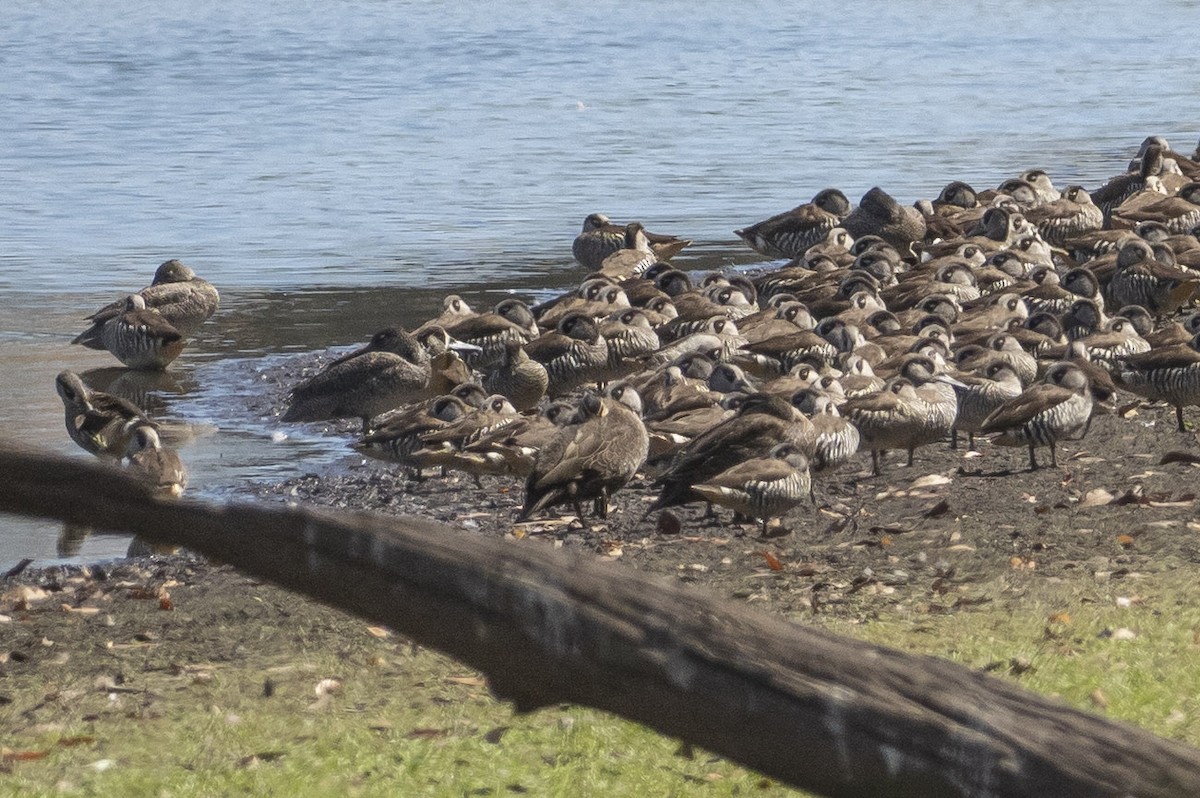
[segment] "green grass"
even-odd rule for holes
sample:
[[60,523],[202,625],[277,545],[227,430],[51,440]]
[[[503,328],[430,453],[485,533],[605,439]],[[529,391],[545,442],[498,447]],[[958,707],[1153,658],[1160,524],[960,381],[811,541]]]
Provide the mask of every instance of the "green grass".
[[[45,753],[43,759],[5,762],[9,773],[0,773],[0,795],[431,795],[435,796],[578,795],[799,795],[699,749],[689,759],[677,742],[602,713],[576,708],[556,708],[520,717],[492,699],[474,674],[442,657],[392,640],[377,641],[365,635],[341,654],[311,650],[301,662],[243,668],[234,663],[139,674],[139,682],[156,697],[122,693],[115,701],[86,684],[53,683],[46,690],[61,703],[60,721],[0,737],[0,744],[10,751]],[[830,630],[988,670],[1040,693],[1059,696],[1070,704],[1135,723],[1164,736],[1200,746],[1200,589],[1181,572],[1080,588],[1048,583],[1010,604],[999,602],[948,615],[893,614],[864,624],[828,621]],[[341,678],[342,693],[318,706],[314,688],[327,675]],[[1134,638],[1118,640],[1110,632],[1128,628]],[[263,696],[265,679],[275,685],[271,697]],[[1121,596],[1133,599],[1130,607],[1117,606]]]

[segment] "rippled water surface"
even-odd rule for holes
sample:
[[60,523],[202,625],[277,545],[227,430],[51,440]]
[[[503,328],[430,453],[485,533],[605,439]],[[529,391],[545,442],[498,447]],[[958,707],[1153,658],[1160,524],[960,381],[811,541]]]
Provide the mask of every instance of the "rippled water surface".
[[[420,320],[451,290],[485,306],[510,293],[530,297],[578,280],[569,247],[583,217],[596,209],[698,240],[681,263],[698,270],[755,261],[730,231],[805,200],[831,184],[855,198],[876,184],[905,201],[933,195],[952,178],[990,187],[1028,167],[1045,168],[1057,182],[1094,186],[1119,170],[1143,137],[1156,132],[1187,152],[1197,143],[1196,2],[1157,2],[1151,31],[1138,3],[1012,2],[999,7],[947,2],[865,3],[509,3],[503,8],[423,2],[98,3],[15,0],[0,15],[0,366],[0,418],[5,434],[85,457],[68,441],[52,379],[59,369],[110,369],[88,378],[135,392],[160,418],[186,426],[194,436],[182,446],[196,496],[227,496],[250,479],[279,479],[344,456],[346,438],[279,424],[253,407],[263,387],[255,377],[296,353],[357,342],[385,324]],[[177,256],[222,288],[223,307],[162,381],[139,381],[112,371],[108,355],[67,345],[84,315],[120,293],[144,286],[160,261]],[[0,563],[55,556],[55,528],[0,518]],[[89,540],[82,557],[119,555],[124,540]]]

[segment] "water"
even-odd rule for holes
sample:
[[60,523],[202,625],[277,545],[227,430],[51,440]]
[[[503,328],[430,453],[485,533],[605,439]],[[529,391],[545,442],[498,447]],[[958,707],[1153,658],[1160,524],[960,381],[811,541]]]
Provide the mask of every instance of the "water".
[[[66,438],[52,376],[63,367],[83,371],[115,365],[107,355],[66,345],[87,312],[148,280],[158,262],[177,256],[222,288],[223,306],[161,384],[145,386],[157,416],[189,424],[197,435],[181,449],[192,470],[193,496],[226,497],[252,479],[278,479],[344,457],[346,438],[280,425],[250,411],[257,374],[288,354],[359,342],[380,326],[430,316],[451,290],[485,306],[510,293],[525,297],[578,280],[569,247],[584,215],[597,210],[698,240],[681,262],[690,269],[720,268],[757,260],[730,232],[836,185],[854,199],[876,184],[905,201],[933,195],[952,178],[990,187],[1028,167],[1045,168],[1059,184],[1094,186],[1119,170],[1145,135],[1162,134],[1184,152],[1196,146],[1199,122],[1186,116],[1200,92],[1191,30],[1200,18],[1200,2],[1158,2],[1150,30],[1137,3],[1013,2],[998,8],[929,0],[895,4],[668,2],[650,4],[513,2],[500,15],[486,7],[424,2],[99,3],[16,0],[0,19],[0,366],[0,421],[6,433],[84,457]],[[0,520],[0,563],[55,557],[54,527],[6,518]],[[119,555],[126,542],[103,537],[86,543],[82,557]]]

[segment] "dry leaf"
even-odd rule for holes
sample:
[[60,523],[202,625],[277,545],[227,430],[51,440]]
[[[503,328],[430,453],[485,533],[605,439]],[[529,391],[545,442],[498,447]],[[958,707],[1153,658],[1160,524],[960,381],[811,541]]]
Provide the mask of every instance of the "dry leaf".
[[759,553],[766,561],[769,568],[773,571],[781,571],[783,568],[783,564],[776,555],[769,551],[764,550],[759,552]]
[[1064,611],[1050,616],[1049,615],[1048,622],[1054,624],[1061,624],[1068,625],[1072,623],[1072,619],[1069,613]]
[[1080,503],[1080,507],[1089,507],[1106,505],[1111,503],[1116,496],[1103,488],[1096,488],[1085,493]]
[[1133,545],[1135,541],[1133,537],[1127,534],[1121,534],[1116,537],[1117,542],[1124,547],[1129,547]]
[[912,489],[917,489],[945,485],[953,482],[950,477],[940,474],[929,474],[915,480],[910,487]]
[[90,744],[95,742],[95,737],[88,735],[76,735],[63,737],[57,740],[57,745],[61,747],[77,747],[75,746]]
[[484,679],[476,676],[451,676],[444,679],[445,682],[468,686],[483,686],[487,683]]
[[412,739],[433,739],[447,735],[447,730],[424,727],[420,727],[414,729],[407,734],[405,738]]
[[334,696],[339,695],[342,691],[343,686],[341,681],[333,678],[325,678],[318,682],[314,689],[315,694],[319,697]]
[[1101,709],[1107,709],[1109,705],[1109,701],[1106,695],[1100,688],[1095,688],[1089,696],[1089,699],[1094,706]]
[[48,750],[42,751],[12,751],[5,748],[0,758],[1,759],[8,762],[25,761],[33,761],[42,759],[48,756],[50,752]]
[[392,633],[389,629],[379,626],[367,626],[366,628],[368,633],[374,637],[382,639],[385,638],[390,637]]

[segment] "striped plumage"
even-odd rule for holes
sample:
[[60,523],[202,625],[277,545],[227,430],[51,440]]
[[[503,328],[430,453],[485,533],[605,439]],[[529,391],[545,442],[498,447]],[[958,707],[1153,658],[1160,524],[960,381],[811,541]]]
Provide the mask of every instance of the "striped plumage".
[[757,376],[769,378],[786,374],[801,363],[814,362],[826,365],[832,364],[839,354],[836,346],[814,331],[799,330],[740,347],[735,359],[747,372]]
[[740,404],[735,415],[697,436],[675,453],[665,471],[656,479],[655,484],[661,488],[659,498],[649,507],[652,511],[704,500],[691,487],[696,484],[701,484],[739,462],[764,455],[777,443],[790,442],[806,453],[812,452],[815,441],[815,432],[811,421],[783,399],[765,394],[751,394]]
[[910,445],[910,466],[912,452],[916,446],[937,442],[950,434],[956,422],[958,405],[957,390],[960,385],[957,379],[943,373],[937,364],[928,356],[917,354],[907,355],[898,374],[912,383],[921,408],[922,434],[914,437]]
[[605,214],[593,213],[585,218],[581,232],[575,239],[572,246],[574,259],[590,271],[598,271],[606,258],[623,249],[635,249],[643,252],[648,256],[653,257],[648,240],[641,225],[637,223],[630,223],[624,227],[613,224]]
[[810,465],[813,473],[832,470],[848,462],[858,452],[861,437],[858,429],[846,418],[841,415],[832,397],[817,390],[804,389],[796,392],[791,399],[792,404],[809,417],[813,425],[815,437]]
[[547,394],[552,397],[560,396],[582,385],[602,379],[608,363],[608,346],[606,340],[600,335],[597,321],[582,313],[574,312],[566,315],[559,322],[556,330],[542,335],[526,344],[524,348],[529,357],[545,366],[548,377]]
[[1186,430],[1183,415],[1183,407],[1200,405],[1200,353],[1197,349],[1200,344],[1200,335],[1188,343],[1171,345],[1126,357],[1121,361],[1117,371],[1122,387],[1148,400],[1168,402],[1175,407],[1178,429],[1182,432]]
[[1163,224],[1168,232],[1175,235],[1187,233],[1200,223],[1200,183],[1190,182],[1181,187],[1176,195],[1163,198],[1139,208],[1126,212],[1119,210],[1114,213],[1113,224],[1131,227],[1143,222],[1157,222]]
[[97,456],[118,459],[125,455],[136,424],[148,425],[152,423],[142,410],[128,400],[106,393],[91,390],[75,372],[63,371],[56,376],[56,389],[64,405],[65,423],[68,434],[74,442],[86,451]]
[[498,303],[492,311],[464,316],[459,320],[453,321],[446,326],[447,332],[460,341],[480,347],[481,351],[474,354],[466,353],[463,360],[475,368],[486,369],[500,359],[508,342],[526,344],[540,333],[531,309],[519,299],[506,299]]
[[623,226],[615,224],[603,213],[592,213],[584,219],[581,232],[575,239],[572,246],[573,257],[589,271],[599,271],[605,260],[622,249],[641,250],[651,257],[650,264],[657,260],[668,260],[692,242],[672,235],[647,232],[641,223],[632,222]]
[[840,226],[841,221],[850,213],[850,202],[840,190],[830,188],[817,193],[811,201],[735,232],[746,244],[759,253],[771,258],[799,258],[811,247],[825,240],[829,231]]
[[[161,264],[156,271],[151,285],[138,292],[147,308],[158,311],[165,321],[185,336],[192,333],[217,311],[219,304],[219,293],[211,283],[196,276],[193,270],[178,260],[172,259]],[[127,300],[123,299],[109,304],[87,317],[93,325],[71,342],[97,349],[105,349],[100,332],[106,323],[127,310]]]
[[1101,187],[1091,193],[1092,200],[1103,211],[1106,220],[1113,210],[1131,196],[1144,188],[1148,178],[1158,175],[1162,169],[1162,147],[1157,144],[1150,144],[1142,154],[1138,170],[1114,177]]
[[353,447],[367,456],[399,463],[409,469],[416,476],[420,476],[420,466],[412,456],[424,446],[421,436],[439,429],[460,419],[470,411],[470,406],[457,396],[443,396],[412,405],[393,415],[355,443]]
[[637,308],[631,308],[609,316],[600,326],[599,332],[606,340],[608,347],[608,361],[607,370],[609,378],[619,378],[640,369],[639,359],[657,350],[661,345],[661,341],[645,312]]
[[1069,362],[1059,362],[1048,368],[1043,381],[1030,387],[1018,396],[1005,402],[986,419],[980,429],[981,434],[996,434],[992,441],[1002,446],[1028,446],[1031,471],[1038,468],[1035,452],[1036,447],[1043,446],[1050,448],[1052,465],[1057,467],[1056,442],[1082,438],[1089,428],[1094,405],[1087,377],[1079,367]]
[[902,377],[895,377],[888,381],[884,389],[876,393],[849,399],[841,410],[860,432],[860,448],[871,450],[873,473],[880,474],[881,454],[890,449],[902,449],[908,451],[911,466],[914,449],[929,437],[925,403],[917,396],[914,384]]
[[1062,247],[1069,238],[1102,229],[1104,222],[1104,212],[1095,204],[1086,190],[1080,186],[1069,186],[1061,198],[1026,211],[1026,218],[1033,223],[1042,237],[1053,246]]
[[486,436],[517,422],[521,418],[510,402],[503,396],[491,395],[480,406],[472,409],[462,416],[432,430],[420,434],[421,446],[409,454],[409,461],[418,468],[435,467],[465,471],[473,477],[477,486],[481,486],[479,475],[484,472],[473,468],[471,463],[463,460],[460,455],[464,448]]
[[100,329],[100,340],[105,348],[126,366],[136,369],[163,370],[180,355],[186,343],[183,334],[164,319],[156,310],[148,309],[144,299],[139,293],[127,296],[124,311],[106,321]]
[[[1109,319],[1103,331],[1074,340],[1071,345],[1080,347],[1090,361],[1099,365],[1111,373],[1115,372],[1126,357],[1150,351],[1151,346],[1136,330],[1133,323],[1129,319],[1122,317]],[[1052,357],[1058,354],[1055,350],[1046,353]]]
[[454,454],[450,467],[476,475],[487,474],[526,478],[533,472],[539,452],[548,446],[562,428],[578,420],[578,410],[574,404],[563,402],[553,402],[536,415],[524,415],[511,423],[481,435]]
[[520,343],[511,341],[506,344],[504,355],[484,376],[483,386],[489,394],[499,394],[508,398],[515,408],[522,412],[534,408],[546,393],[549,383],[549,376],[544,365],[530,358]]
[[1107,287],[1107,294],[1113,308],[1134,304],[1142,306],[1155,315],[1168,315],[1192,299],[1200,285],[1200,275],[1186,272],[1157,261],[1152,246],[1138,239],[1126,243],[1119,251],[1115,270]]
[[969,448],[974,449],[974,437],[980,430],[985,419],[1005,402],[1018,396],[1024,390],[1021,381],[1010,364],[994,358],[982,368],[982,373],[961,375],[957,378],[962,385],[954,387],[958,402],[957,414],[952,433],[952,448],[956,448],[959,432],[967,432]]
[[730,360],[745,343],[745,339],[741,337],[734,321],[721,317],[713,317],[705,322],[703,329],[685,336],[659,349],[648,358],[649,363],[658,366],[663,366],[680,358],[693,354],[703,354],[711,359]]
[[764,535],[771,518],[781,517],[800,504],[812,498],[812,485],[808,457],[793,444],[783,442],[773,447],[766,457],[756,458],[739,463],[711,477],[704,482],[693,485],[691,489],[706,501],[732,509],[735,513],[759,519]]

